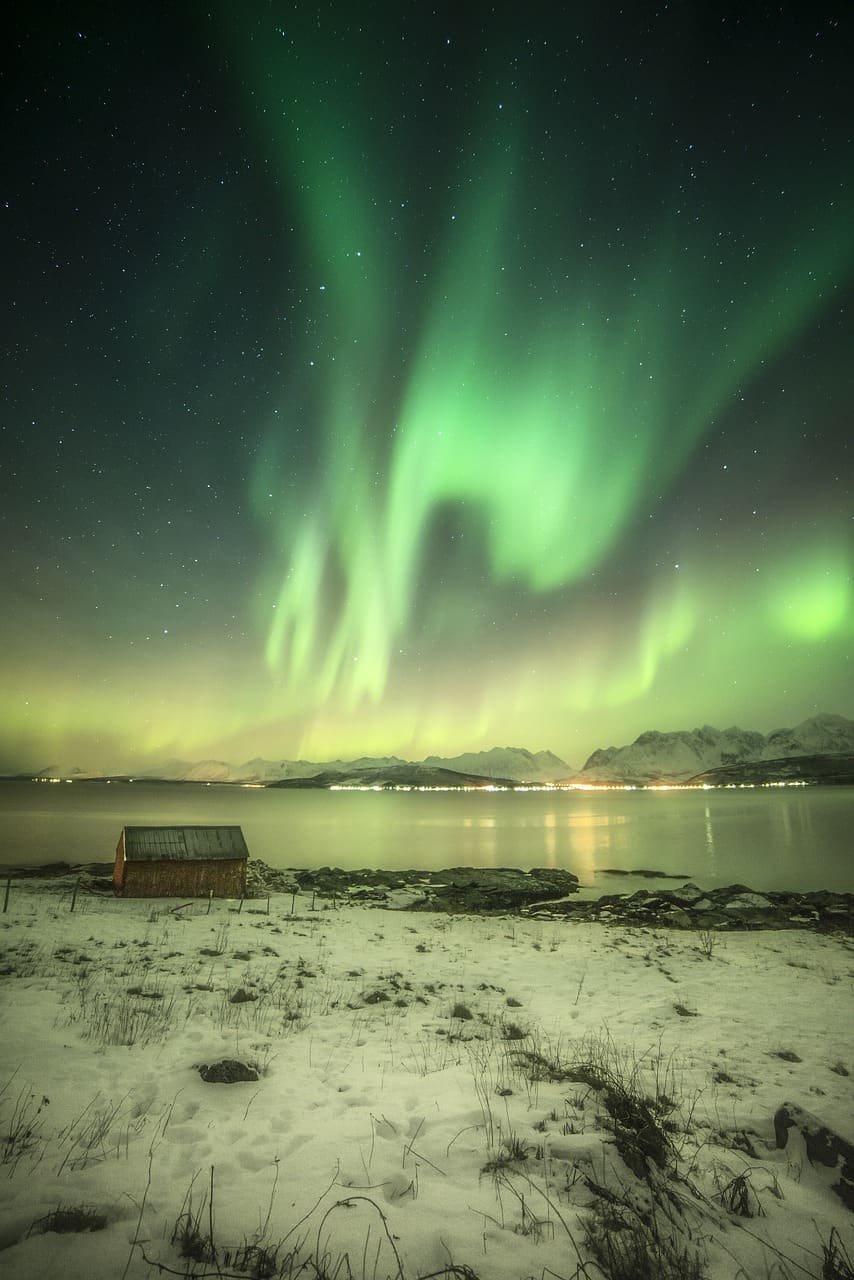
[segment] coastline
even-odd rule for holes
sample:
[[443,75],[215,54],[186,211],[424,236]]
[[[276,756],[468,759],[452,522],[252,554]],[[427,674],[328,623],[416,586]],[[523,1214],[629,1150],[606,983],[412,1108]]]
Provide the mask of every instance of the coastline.
[[[641,877],[662,887],[580,898],[578,877],[555,867],[534,869],[454,867],[439,871],[370,869],[348,870],[336,867],[275,869],[258,859],[249,859],[246,900],[265,899],[278,893],[302,904],[306,894],[326,905],[368,905],[391,910],[484,916],[507,914],[572,922],[684,930],[725,931],[799,929],[854,937],[854,893],[770,891],[761,893],[742,883],[707,889],[674,874],[645,870],[631,872],[609,871],[613,877]],[[21,882],[32,889],[38,881],[54,891],[70,890],[76,884],[82,892],[112,896],[111,863],[74,864],[58,862],[32,867],[0,864],[0,884]]]

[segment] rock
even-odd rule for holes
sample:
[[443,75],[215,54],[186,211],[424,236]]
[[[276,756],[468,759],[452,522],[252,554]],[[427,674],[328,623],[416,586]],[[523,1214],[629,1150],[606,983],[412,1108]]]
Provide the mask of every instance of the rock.
[[242,988],[238,988],[229,998],[229,1002],[235,1004],[256,1001],[258,998],[256,994],[249,992]]
[[199,1065],[198,1070],[204,1082],[229,1084],[242,1082],[255,1081],[259,1080],[259,1072],[253,1065],[236,1060],[224,1059],[216,1063]]
[[293,872],[289,870],[283,871],[274,869],[260,859],[250,858],[247,869],[247,886],[250,896],[265,896],[272,892],[293,893],[297,891],[299,886]]
[[665,909],[662,915],[663,922],[668,926],[682,928],[689,928],[693,926],[694,922],[692,915],[688,910],[676,905],[671,905]]
[[763,895],[748,891],[738,893],[726,902],[725,909],[731,911],[762,911],[771,909],[772,904],[768,898]]
[[704,893],[699,887],[694,884],[689,882],[678,888],[669,891],[669,896],[673,901],[682,906],[692,906],[699,901],[704,899]]
[[804,1137],[808,1159],[812,1164],[819,1163],[827,1167],[840,1170],[840,1181],[831,1187],[850,1211],[854,1212],[854,1145],[833,1131],[811,1113],[793,1103],[784,1103],[773,1116],[777,1149],[783,1149],[787,1145],[789,1130],[795,1126]]
[[399,910],[478,914],[519,913],[545,918],[592,920],[641,927],[736,930],[807,928],[818,931],[854,935],[854,894],[830,893],[757,892],[741,883],[705,890],[683,875],[677,888],[640,889],[629,894],[602,894],[597,900],[572,900],[580,888],[577,876],[560,868],[487,868],[455,867],[436,871],[414,870],[394,871],[366,868],[353,870],[325,867],[274,874],[293,877],[293,881],[283,880],[290,890],[296,882],[301,891],[355,903],[362,902]]
[[385,897],[385,905],[392,910],[409,910],[418,905],[423,904],[428,900],[426,892],[405,888],[387,890]]
[[515,868],[449,868],[439,871],[419,870],[387,871],[367,869],[344,871],[340,869],[324,867],[316,870],[300,870],[295,873],[302,888],[352,899],[366,890],[366,897],[399,909],[483,913],[517,911],[547,901],[578,893],[578,876],[558,868],[535,868],[525,871]]

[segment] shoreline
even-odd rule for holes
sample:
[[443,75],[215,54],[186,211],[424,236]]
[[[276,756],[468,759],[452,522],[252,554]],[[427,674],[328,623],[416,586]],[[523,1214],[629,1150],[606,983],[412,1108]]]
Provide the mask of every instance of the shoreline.
[[[259,859],[249,859],[245,901],[268,899],[277,894],[295,899],[307,894],[333,908],[344,904],[369,906],[399,911],[488,917],[507,914],[536,919],[716,932],[793,929],[854,936],[854,893],[774,891],[760,892],[742,883],[705,890],[688,878],[647,870],[609,873],[666,882],[680,881],[679,885],[579,898],[579,879],[572,873],[554,868],[533,869],[456,867],[439,870],[344,869],[335,867],[274,869]],[[57,862],[33,866],[0,865],[0,882],[79,888],[84,893],[112,896],[112,863],[79,863]]]

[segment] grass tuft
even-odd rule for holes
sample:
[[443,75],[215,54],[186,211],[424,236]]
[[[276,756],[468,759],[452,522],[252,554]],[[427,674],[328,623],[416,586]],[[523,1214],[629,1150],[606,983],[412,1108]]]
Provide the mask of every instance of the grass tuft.
[[481,1173],[494,1174],[527,1161],[531,1148],[519,1135],[512,1133],[502,1139],[500,1150],[482,1168]]
[[704,1280],[707,1274],[706,1264],[700,1254],[689,1246],[681,1244],[659,1228],[655,1216],[643,1216],[626,1203],[616,1205],[610,1202],[597,1204],[585,1226],[585,1245],[609,1280]]
[[37,1095],[24,1086],[15,1095],[11,1091],[14,1073],[0,1089],[0,1165],[10,1166],[10,1176],[23,1158],[37,1159],[44,1142],[41,1132],[43,1123],[43,1113],[50,1100],[46,1097]]
[[59,1206],[47,1214],[33,1222],[27,1234],[29,1236],[51,1232],[66,1234],[102,1231],[107,1225],[106,1215],[89,1206]]
[[750,1181],[750,1171],[739,1173],[719,1189],[717,1195],[724,1209],[729,1213],[745,1219],[764,1216],[764,1211]]
[[613,1125],[617,1149],[629,1169],[639,1178],[647,1179],[650,1163],[662,1171],[672,1163],[674,1150],[663,1121],[672,1104],[663,1090],[667,1080],[655,1079],[656,1097],[651,1097],[640,1086],[640,1061],[618,1053],[608,1036],[587,1037],[574,1061],[563,1063],[555,1055],[541,1052],[539,1047],[517,1051],[516,1062],[533,1080],[584,1084],[598,1094]]
[[822,1280],[854,1280],[854,1268],[849,1255],[842,1242],[838,1232],[835,1228],[831,1232],[828,1242],[822,1245],[823,1258],[822,1273]]

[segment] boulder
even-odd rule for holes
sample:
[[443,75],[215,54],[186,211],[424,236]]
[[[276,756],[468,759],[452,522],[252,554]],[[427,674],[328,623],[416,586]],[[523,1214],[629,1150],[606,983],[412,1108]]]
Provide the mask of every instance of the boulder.
[[804,1137],[808,1159],[813,1164],[817,1163],[839,1170],[840,1180],[832,1188],[849,1210],[854,1211],[854,1145],[828,1127],[815,1115],[792,1103],[784,1103],[773,1116],[777,1149],[786,1148],[790,1128],[797,1128]]
[[668,926],[686,929],[692,927],[695,922],[690,912],[682,907],[677,905],[671,905],[666,907],[662,914],[662,922]]
[[669,891],[668,895],[673,901],[682,906],[692,906],[705,898],[704,892],[696,885],[690,882],[679,887]]
[[749,891],[737,893],[725,903],[725,909],[731,911],[759,911],[770,910],[772,906],[771,901],[763,895]]
[[238,1060],[225,1059],[211,1064],[203,1064],[198,1067],[199,1072],[204,1082],[229,1084],[243,1082],[257,1081],[259,1077],[259,1071],[250,1064]]

